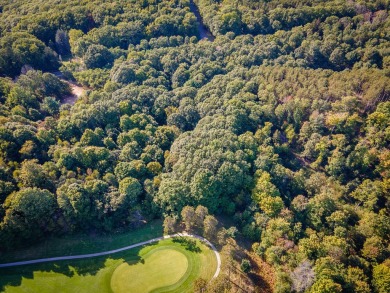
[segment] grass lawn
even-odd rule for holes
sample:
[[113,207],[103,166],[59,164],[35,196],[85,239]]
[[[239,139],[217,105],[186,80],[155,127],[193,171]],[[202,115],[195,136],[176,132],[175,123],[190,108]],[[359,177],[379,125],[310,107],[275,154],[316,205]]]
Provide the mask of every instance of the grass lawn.
[[5,253],[0,253],[0,263],[5,263],[18,261],[60,256],[94,253],[97,252],[115,249],[154,238],[159,237],[163,235],[162,220],[155,220],[138,229],[122,233],[115,233],[103,235],[89,235],[81,234],[69,235],[61,237],[55,237],[49,238],[40,243],[21,249],[10,250]]
[[144,263],[140,262],[135,265],[124,263],[117,267],[111,278],[111,289],[115,292],[150,292],[155,289],[172,285],[177,283],[185,274],[189,265],[187,257],[179,251],[169,248],[160,250],[153,250],[143,257]]
[[169,292],[193,292],[193,281],[200,277],[209,281],[215,272],[217,264],[214,252],[201,242],[197,240],[198,251],[189,251],[185,245],[172,239],[167,239],[152,245],[137,248],[108,256],[82,260],[64,261],[4,269],[0,269],[0,290],[7,292],[35,292],[39,293],[52,292],[112,292],[116,293],[129,292],[145,293],[150,292],[156,293]]

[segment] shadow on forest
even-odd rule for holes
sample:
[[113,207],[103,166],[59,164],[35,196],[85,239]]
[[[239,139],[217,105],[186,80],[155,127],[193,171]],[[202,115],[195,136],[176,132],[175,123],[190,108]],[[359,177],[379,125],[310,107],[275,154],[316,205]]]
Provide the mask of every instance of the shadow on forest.
[[96,275],[100,270],[106,268],[106,260],[121,260],[131,265],[144,261],[140,256],[140,251],[148,245],[135,248],[128,251],[126,251],[109,255],[84,259],[68,260],[36,264],[5,268],[0,268],[0,291],[3,292],[6,286],[20,286],[23,278],[28,279],[34,279],[34,272],[52,272],[61,274],[71,278],[76,274],[81,276],[92,275]]
[[252,270],[253,271],[248,273],[248,277],[257,285],[261,288],[261,292],[271,292],[273,291],[272,288],[268,282],[268,281],[263,278],[261,274],[254,272],[260,272],[261,270],[261,269],[256,262],[252,261],[251,262]]
[[174,239],[173,237],[173,242],[178,243],[179,243],[187,249],[185,250],[188,250],[192,252],[199,253],[201,252],[201,250],[197,245],[196,240],[190,239],[186,237],[175,237]]
[[259,274],[249,273],[248,275],[251,280],[260,288],[261,288],[261,292],[273,292],[272,289],[272,288],[268,282],[260,275]]

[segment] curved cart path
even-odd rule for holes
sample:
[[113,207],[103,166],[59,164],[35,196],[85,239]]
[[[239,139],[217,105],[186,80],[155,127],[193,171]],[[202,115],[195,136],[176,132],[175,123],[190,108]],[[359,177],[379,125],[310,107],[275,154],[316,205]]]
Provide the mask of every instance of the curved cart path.
[[129,250],[137,247],[142,246],[156,242],[166,239],[183,236],[195,238],[205,243],[212,249],[215,254],[217,261],[217,268],[215,273],[213,279],[219,275],[221,267],[221,260],[219,252],[217,251],[215,247],[211,242],[204,238],[200,236],[183,232],[184,233],[179,233],[160,237],[151,239],[147,241],[141,242],[128,246],[112,250],[95,253],[89,254],[78,255],[70,256],[65,256],[46,258],[24,261],[14,262],[10,263],[0,264],[0,268],[12,267],[24,265],[41,263],[48,262],[66,260],[70,260],[88,258],[96,257],[101,256],[108,255],[123,251]]

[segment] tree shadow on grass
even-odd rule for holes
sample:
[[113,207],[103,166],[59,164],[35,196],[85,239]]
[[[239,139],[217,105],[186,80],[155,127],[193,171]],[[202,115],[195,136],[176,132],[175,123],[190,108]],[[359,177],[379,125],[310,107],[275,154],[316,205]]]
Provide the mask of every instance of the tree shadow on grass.
[[179,243],[186,248],[184,249],[191,251],[191,252],[200,253],[201,251],[201,250],[197,245],[197,244],[196,240],[191,239],[187,237],[179,237],[181,236],[173,238],[173,242],[178,243]]
[[77,274],[78,276],[95,275],[101,270],[109,266],[106,261],[121,261],[130,264],[134,264],[142,261],[140,254],[140,250],[146,246],[141,246],[130,250],[109,255],[84,259],[59,261],[37,264],[18,266],[19,267],[0,268],[0,292],[4,291],[6,286],[21,286],[23,278],[28,279],[34,279],[34,272],[52,272],[61,274],[71,278]]

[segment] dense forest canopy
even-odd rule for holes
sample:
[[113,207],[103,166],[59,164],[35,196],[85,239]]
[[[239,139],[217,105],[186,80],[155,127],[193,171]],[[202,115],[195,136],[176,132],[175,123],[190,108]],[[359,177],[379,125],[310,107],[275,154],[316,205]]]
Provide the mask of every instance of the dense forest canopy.
[[[195,0],[204,22],[215,37],[214,41],[200,40],[197,19],[191,10],[189,0],[76,1],[72,0],[0,1],[0,251],[55,235],[86,231],[107,232],[138,227],[145,220],[161,217],[180,218],[184,208],[202,205],[213,215],[227,215],[232,218],[240,234],[253,242],[253,250],[277,270],[275,292],[390,292],[390,200],[390,33],[389,0],[339,1],[295,1],[273,0],[267,1]],[[89,89],[73,106],[62,102],[72,92],[69,84],[58,78],[57,72]]]

